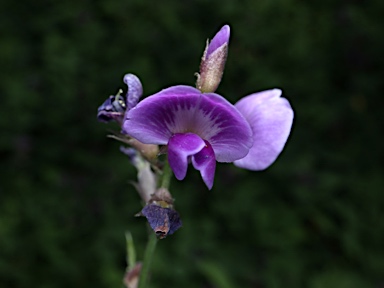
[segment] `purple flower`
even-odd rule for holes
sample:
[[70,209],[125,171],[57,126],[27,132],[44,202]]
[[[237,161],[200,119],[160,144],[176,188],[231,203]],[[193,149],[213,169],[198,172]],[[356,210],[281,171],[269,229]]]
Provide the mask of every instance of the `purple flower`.
[[168,161],[177,179],[182,180],[186,175],[188,163],[191,161],[195,169],[199,170],[206,185],[211,189],[213,184],[216,162],[231,162],[246,157],[253,143],[251,128],[249,124],[237,109],[220,95],[212,93],[203,94],[197,89],[187,86],[174,86],[159,92],[145,99],[127,113],[123,126],[124,132],[144,143],[149,144],[168,145]]
[[242,99],[233,105],[221,96],[214,93],[205,93],[206,91],[213,92],[217,87],[221,78],[226,57],[229,34],[229,26],[225,25],[217,34],[205,50],[197,84],[199,90],[188,86],[173,86],[148,97],[126,112],[122,126],[123,132],[146,144],[167,145],[168,161],[177,179],[182,180],[186,175],[189,162],[200,172],[204,182],[210,190],[213,185],[216,162],[232,162],[239,167],[252,170],[263,170],[273,163],[282,150],[289,135],[293,119],[293,111],[288,101],[281,97],[281,90],[275,89],[252,94]]

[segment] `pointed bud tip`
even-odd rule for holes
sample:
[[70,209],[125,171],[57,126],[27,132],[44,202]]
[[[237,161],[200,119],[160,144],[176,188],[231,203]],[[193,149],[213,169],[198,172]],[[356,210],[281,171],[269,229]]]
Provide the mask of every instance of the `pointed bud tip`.
[[196,86],[201,92],[205,93],[210,92],[214,92],[217,88],[221,80],[223,74],[228,51],[228,45],[230,34],[230,25],[224,25],[216,34],[206,48],[204,52],[200,66],[200,72],[196,82]]
[[213,38],[209,44],[206,55],[205,54],[206,59],[217,49],[226,43],[228,44],[230,36],[230,26],[228,25],[224,25],[216,34]]
[[227,24],[225,25],[221,28],[219,32],[223,33],[227,39],[227,43],[228,42],[230,35],[230,26]]

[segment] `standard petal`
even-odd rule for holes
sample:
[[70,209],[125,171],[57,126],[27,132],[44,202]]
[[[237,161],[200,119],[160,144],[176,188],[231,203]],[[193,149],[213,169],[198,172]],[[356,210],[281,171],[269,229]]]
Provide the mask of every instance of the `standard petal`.
[[182,180],[186,175],[188,164],[189,157],[197,153],[205,147],[205,142],[198,136],[189,132],[184,134],[176,134],[171,137],[168,144],[168,161],[171,168],[175,175],[178,180]]
[[146,144],[152,144],[165,145],[168,143],[168,139],[175,133],[189,132],[185,129],[173,129],[175,125],[179,124],[175,118],[176,116],[181,117],[184,110],[192,109],[201,95],[199,90],[189,86],[180,85],[168,88],[150,96],[140,102],[133,108],[126,113],[123,125],[123,132],[133,137]]
[[210,100],[209,102],[211,107],[201,105],[201,109],[211,117],[216,125],[212,125],[213,129],[206,129],[203,138],[211,144],[215,154],[216,160],[219,162],[231,162],[243,158],[248,154],[249,150],[253,143],[251,126],[243,116],[233,105],[220,95],[213,93],[208,93],[203,95]]
[[234,105],[244,116],[250,124],[253,131],[253,135],[254,143],[247,156],[242,159],[235,161],[234,164],[239,167],[251,170],[263,170],[272,164],[281,152],[289,136],[293,120],[294,113],[289,103],[286,99],[281,97],[281,90],[277,89],[273,89],[253,94],[242,99]]
[[124,132],[144,143],[164,145],[168,143],[168,139],[174,134],[179,133],[193,133],[208,141],[212,145],[217,161],[222,162],[231,162],[245,157],[253,143],[252,136],[252,131],[248,123],[238,110],[231,104],[221,96],[213,93],[203,94],[197,89],[187,86],[176,86],[164,90],[145,99],[127,113],[123,126]]
[[206,146],[199,152],[193,156],[192,157],[192,163],[195,169],[200,171],[202,178],[204,182],[207,186],[209,190],[213,187],[214,177],[216,165],[216,161],[214,152],[211,146],[208,142],[205,142]]
[[208,47],[205,57],[206,60],[213,52],[224,44],[227,43],[227,45],[229,40],[230,34],[230,29],[229,25],[224,25],[220,30],[214,37],[209,44]]

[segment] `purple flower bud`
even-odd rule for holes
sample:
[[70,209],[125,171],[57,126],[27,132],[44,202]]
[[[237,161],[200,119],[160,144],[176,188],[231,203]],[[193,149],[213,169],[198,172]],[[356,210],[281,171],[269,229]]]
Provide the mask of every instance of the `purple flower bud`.
[[182,225],[182,223],[178,212],[174,208],[173,203],[174,201],[168,189],[164,188],[159,188],[152,196],[147,204],[137,216],[142,216],[146,217],[148,222],[153,230],[160,239],[162,239],[178,230]]
[[179,215],[177,211],[172,208],[165,208],[160,206],[156,204],[148,204],[142,209],[141,214],[146,217],[151,227],[159,238],[162,239],[169,235],[173,234],[176,231],[182,226],[182,223]]
[[214,92],[217,88],[221,80],[223,74],[225,63],[227,58],[228,50],[228,43],[230,35],[230,28],[227,24],[221,28],[221,29],[214,37],[210,43],[207,43],[202,59],[200,66],[200,72],[201,73],[197,74],[198,78],[196,83],[196,87],[203,93]]

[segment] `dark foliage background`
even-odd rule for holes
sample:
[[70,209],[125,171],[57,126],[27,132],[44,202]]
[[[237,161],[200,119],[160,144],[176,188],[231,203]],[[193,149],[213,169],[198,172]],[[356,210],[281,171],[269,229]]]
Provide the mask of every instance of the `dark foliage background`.
[[152,287],[276,287],[345,288],[384,287],[384,272],[383,120],[384,46],[383,21],[384,1],[318,1],[283,0],[147,1],[132,0],[60,1],[3,1],[0,5],[1,172],[0,185],[0,287],[94,287],[120,287],[125,267],[125,230],[132,231],[140,257],[146,241],[145,221],[132,216],[142,208],[138,197],[128,180],[134,179],[135,171],[118,149],[119,144],[105,137],[109,129],[118,129],[96,122],[96,110],[106,97],[124,87],[122,79],[125,72],[135,73],[142,79],[146,96],[175,83],[193,85],[206,38],[213,36],[224,23],[231,24],[232,31],[228,62],[222,83],[218,91],[233,102],[251,92],[276,87],[282,88],[296,111],[294,127],[286,148],[276,163],[264,172],[249,172],[230,165],[219,165],[213,191],[207,191],[196,171],[190,170],[186,181],[172,183],[172,191],[185,226],[174,235],[160,242],[153,262]]

